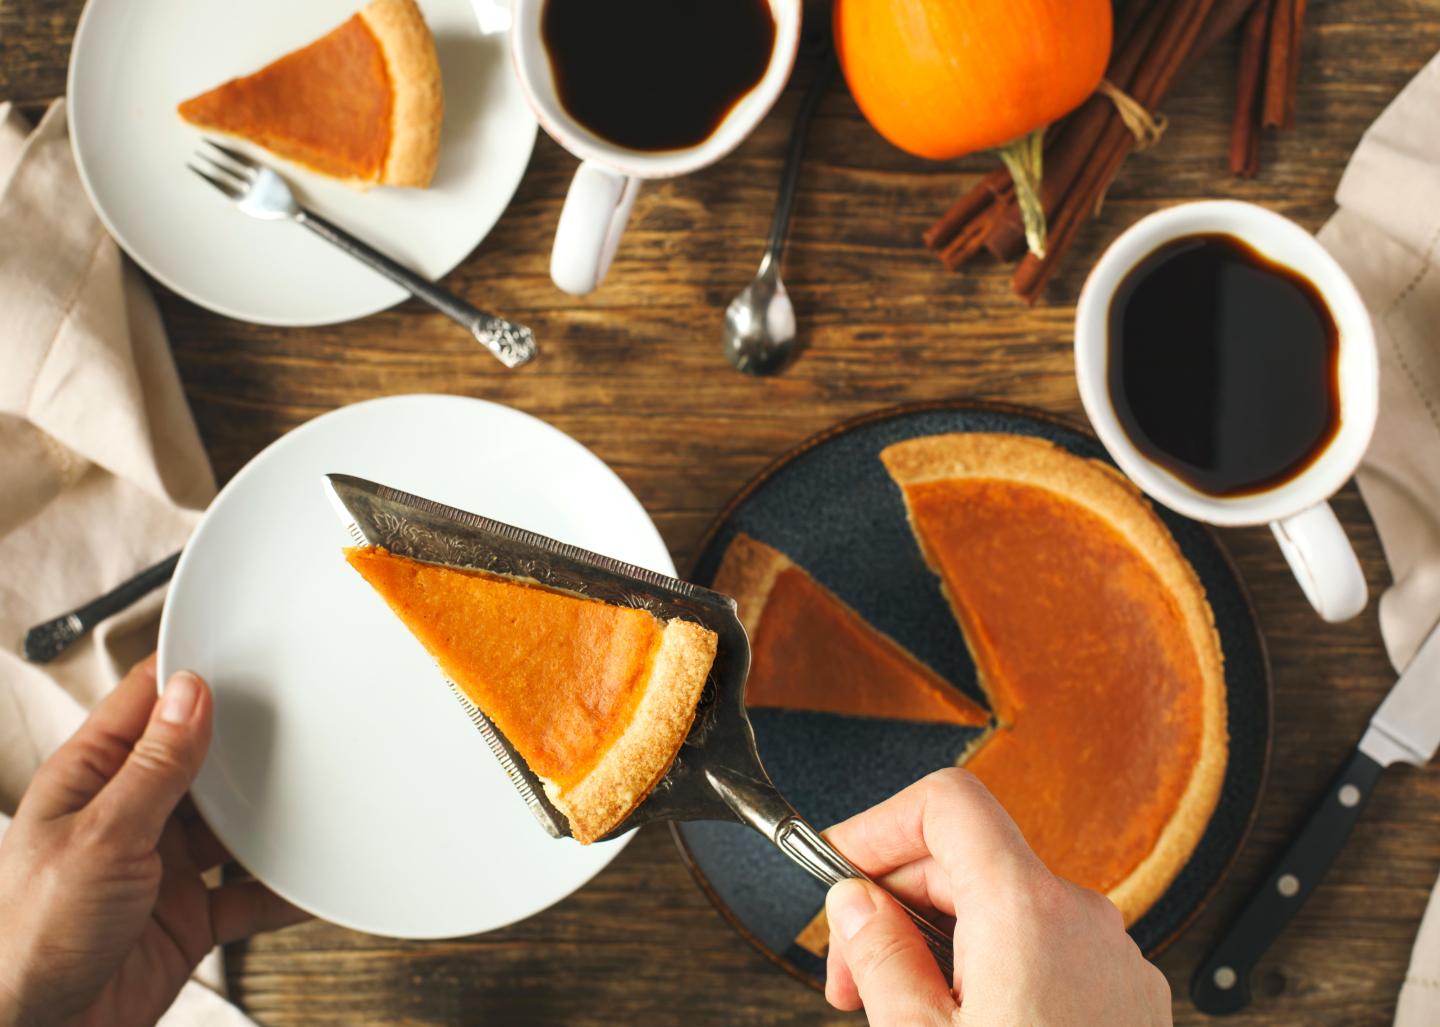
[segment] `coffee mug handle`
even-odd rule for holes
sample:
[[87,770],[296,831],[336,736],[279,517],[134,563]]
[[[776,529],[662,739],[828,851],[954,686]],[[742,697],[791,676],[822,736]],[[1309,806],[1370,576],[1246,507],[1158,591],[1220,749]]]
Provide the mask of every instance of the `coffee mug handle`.
[[582,161],[572,181],[556,228],[550,268],[552,280],[563,291],[576,295],[588,293],[598,286],[607,272],[625,227],[639,187],[639,179],[621,174],[589,161]]
[[1329,504],[1323,502],[1270,525],[1285,557],[1311,604],[1325,621],[1334,623],[1351,619],[1365,608],[1368,593],[1363,573],[1353,548]]

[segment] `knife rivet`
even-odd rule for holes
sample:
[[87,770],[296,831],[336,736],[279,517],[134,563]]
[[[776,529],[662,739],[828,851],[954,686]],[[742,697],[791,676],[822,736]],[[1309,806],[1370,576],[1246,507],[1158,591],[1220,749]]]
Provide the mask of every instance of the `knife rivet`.
[[1215,986],[1221,990],[1229,990],[1234,987],[1238,980],[1238,976],[1235,970],[1229,966],[1221,966],[1215,970],[1212,978]]
[[1338,793],[1338,799],[1342,806],[1353,808],[1360,802],[1361,796],[1361,792],[1359,788],[1352,784],[1347,784],[1342,786]]
[[1277,890],[1280,895],[1287,898],[1295,896],[1300,889],[1300,884],[1299,880],[1295,875],[1287,873],[1281,876],[1276,883]]

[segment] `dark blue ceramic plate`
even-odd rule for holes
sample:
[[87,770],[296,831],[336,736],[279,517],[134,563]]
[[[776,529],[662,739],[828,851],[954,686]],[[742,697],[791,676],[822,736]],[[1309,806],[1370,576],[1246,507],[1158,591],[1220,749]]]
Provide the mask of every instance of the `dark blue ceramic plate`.
[[[982,703],[974,668],[951,611],[917,548],[899,492],[877,457],[883,448],[905,439],[949,432],[1004,432],[1045,438],[1078,455],[1108,460],[1096,439],[1048,416],[1023,408],[971,403],[948,403],[894,408],[847,422],[808,441],[767,469],[732,501],[712,527],[691,578],[708,585],[732,537],[742,531],[783,551],[874,625]],[[1199,845],[1170,888],[1130,932],[1143,950],[1152,955],[1165,947],[1193,918],[1225,873],[1249,829],[1265,776],[1270,736],[1270,683],[1267,657],[1246,591],[1228,557],[1208,528],[1162,509],[1156,508],[1206,588],[1224,649],[1230,747],[1226,776],[1217,809]],[[876,803],[935,769],[951,766],[974,733],[964,729],[775,710],[751,711],[760,756],[777,786],[812,824],[828,826]],[[723,915],[770,958],[807,983],[823,987],[825,963],[794,944],[795,937],[823,905],[824,889],[751,830],[731,823],[699,822],[675,825],[676,840],[698,881]]]

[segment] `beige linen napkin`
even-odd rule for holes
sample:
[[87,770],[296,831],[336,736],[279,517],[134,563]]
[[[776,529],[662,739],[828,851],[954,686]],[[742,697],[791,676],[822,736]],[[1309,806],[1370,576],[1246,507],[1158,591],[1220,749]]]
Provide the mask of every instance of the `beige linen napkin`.
[[[182,546],[214,491],[214,481],[174,368],[157,309],[138,272],[123,259],[95,216],[81,185],[68,144],[64,103],[56,103],[33,132],[9,104],[0,104],[0,362],[0,701],[0,833],[37,765],[83,721],[87,708],[108,691],[128,666],[153,648],[161,597],[158,593],[108,621],[52,665],[34,666],[19,657],[20,642],[27,628],[93,598]],[[218,993],[224,982],[217,949],[187,986],[162,1022],[170,1027],[253,1027],[253,1023]]]
[[[1371,313],[1379,345],[1381,403],[1376,434],[1357,479],[1377,528],[1394,581],[1380,600],[1380,624],[1392,664],[1401,671],[1440,617],[1440,59],[1438,55],[1418,74],[1368,130],[1349,163],[1337,191],[1338,210],[1318,236],[1353,278]],[[1400,1027],[1433,1027],[1440,1019],[1440,888],[1436,887],[1420,929],[1395,1018]]]

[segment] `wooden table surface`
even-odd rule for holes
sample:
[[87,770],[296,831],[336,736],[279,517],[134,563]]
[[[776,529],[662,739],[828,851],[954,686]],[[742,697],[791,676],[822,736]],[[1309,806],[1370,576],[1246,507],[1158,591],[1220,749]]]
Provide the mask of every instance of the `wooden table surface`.
[[[836,420],[904,401],[971,396],[1028,404],[1081,420],[1070,354],[1073,303],[1087,270],[1110,239],[1144,213],[1183,200],[1226,195],[1264,203],[1315,230],[1331,212],[1333,188],[1364,129],[1440,45],[1440,0],[1328,0],[1310,5],[1295,131],[1264,144],[1262,175],[1244,183],[1224,173],[1235,50],[1227,41],[1164,104],[1171,126],[1159,148],[1131,159],[1041,304],[1031,310],[1009,295],[1008,271],[987,263],[949,275],[917,243],[922,231],[987,161],[932,165],[893,150],[869,129],[839,82],[818,111],[784,268],[806,349],[783,378],[752,381],[725,367],[719,345],[722,306],[753,272],[766,231],[796,88],[733,157],[692,177],[645,187],[606,285],[581,300],[558,293],[546,274],[551,235],[575,160],[542,134],[516,199],[489,237],[446,283],[481,304],[532,324],[544,348],[541,360],[518,372],[507,372],[446,321],[413,302],[352,324],[299,330],[252,326],[209,313],[157,287],[180,372],[218,476],[223,482],[266,444],[308,419],[342,405],[388,393],[447,392],[502,401],[545,419],[584,443],[615,469],[650,511],[682,568],[720,505],[771,459]],[[234,998],[263,1025],[388,1023],[603,1024],[816,1024],[852,1022],[766,962],[714,912],[682,866],[666,829],[650,828],[580,893],[524,923],[480,937],[436,943],[397,942],[314,923],[232,947],[228,964]],[[1419,919],[1440,865],[1440,774],[1399,767],[1386,774],[1360,828],[1325,882],[1264,962],[1257,1001],[1239,1024],[1388,1024]],[[1269,783],[1249,842],[1211,906],[1159,961],[1172,980],[1178,1022],[1204,1022],[1186,999],[1189,972],[1321,790],[1392,679],[1371,608],[1351,624],[1326,627],[1310,611],[1265,528],[1223,532],[1250,588],[1273,660],[1275,728]],[[69,45],[83,0],[0,0],[0,94],[34,113],[62,93]],[[1352,486],[1336,502],[1378,596],[1388,577],[1371,524]]]

